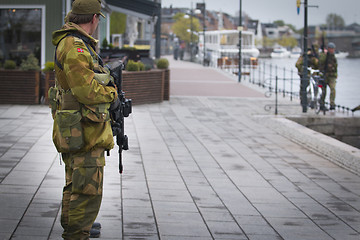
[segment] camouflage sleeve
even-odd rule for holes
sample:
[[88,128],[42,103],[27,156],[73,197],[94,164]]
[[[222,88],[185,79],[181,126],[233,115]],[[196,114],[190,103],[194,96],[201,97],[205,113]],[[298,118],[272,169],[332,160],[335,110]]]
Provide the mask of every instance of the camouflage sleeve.
[[319,59],[315,57],[312,57],[311,62],[311,67],[314,69],[319,69]]
[[117,97],[117,93],[114,87],[103,86],[94,79],[95,74],[93,70],[93,61],[91,56],[87,48],[84,43],[76,40],[67,53],[65,58],[63,62],[64,70],[66,77],[68,85],[76,99],[81,103],[88,105],[103,103],[113,102]]
[[298,70],[298,72],[302,72],[303,58],[304,57],[300,56],[297,61],[295,65]]
[[320,71],[324,71],[325,67],[326,58],[326,54],[322,53],[321,53],[319,57],[319,67]]

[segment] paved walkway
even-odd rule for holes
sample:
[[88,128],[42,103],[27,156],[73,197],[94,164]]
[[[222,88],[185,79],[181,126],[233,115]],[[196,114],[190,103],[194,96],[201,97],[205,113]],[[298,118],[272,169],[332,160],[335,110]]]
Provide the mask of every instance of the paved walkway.
[[[102,225],[101,239],[133,239],[190,240],[227,239],[276,240],[280,239],[295,240],[360,239],[360,177],[348,163],[360,161],[359,150],[314,132],[287,120],[283,116],[301,112],[299,103],[282,102],[293,106],[279,109],[280,116],[274,118],[273,111],[266,112],[263,106],[272,104],[273,100],[264,97],[249,86],[237,83],[218,71],[190,63],[174,62],[171,58],[171,100],[158,104],[135,106],[132,115],[126,119],[126,132],[129,137],[130,150],[124,153],[124,174],[118,175],[117,151],[113,150],[107,160],[104,183],[104,196],[98,220]],[[0,105],[0,239],[61,239],[59,216],[62,186],[64,182],[64,165],[60,165],[58,155],[51,142],[52,120],[47,106],[26,106]],[[345,164],[344,169],[338,164]]]

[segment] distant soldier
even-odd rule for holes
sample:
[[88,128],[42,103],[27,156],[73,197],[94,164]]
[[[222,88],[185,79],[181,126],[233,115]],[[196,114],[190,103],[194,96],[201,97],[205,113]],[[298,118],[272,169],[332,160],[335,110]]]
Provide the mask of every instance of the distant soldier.
[[[312,51],[312,49],[308,49],[307,53],[306,53],[308,57],[308,67],[310,67],[313,69],[319,69],[318,51]],[[298,59],[295,65],[298,70],[298,74],[300,77],[300,79],[303,79],[303,65],[304,57],[302,54]],[[301,93],[301,92],[303,81],[300,81],[300,94],[301,104],[303,101]],[[305,89],[306,88],[308,87],[309,81],[307,81]],[[310,71],[307,73],[310,74]],[[310,76],[308,75],[308,79]]]
[[[311,49],[308,49],[307,53],[308,59],[308,67],[310,67],[313,69],[319,69],[319,61],[317,57],[317,53],[313,53]],[[302,54],[298,59],[295,65],[298,70],[298,75],[299,75],[301,79],[303,75],[303,62],[304,58]]]
[[103,176],[103,170],[105,163],[104,151],[112,149],[114,145],[112,129],[110,122],[109,108],[119,102],[117,92],[112,82],[112,78],[109,71],[103,66],[102,61],[95,50],[96,41],[91,35],[95,32],[101,17],[101,0],[75,0],[72,5],[72,11],[67,15],[65,25],[59,30],[54,32],[52,42],[56,46],[55,59],[56,87],[50,89],[49,93],[54,120],[53,131],[53,141],[65,164],[65,177],[66,181],[63,192],[61,219],[61,224],[64,230],[62,237],[66,239],[88,239],[91,233],[91,237],[99,237],[100,231],[93,227],[100,227],[94,225],[102,200]]
[[319,64],[320,70],[324,75],[326,86],[323,87],[323,93],[321,99],[321,103],[322,109],[326,109],[324,105],[327,91],[327,86],[329,86],[330,90],[330,110],[335,110],[335,103],[336,91],[335,91],[337,76],[337,60],[335,56],[335,47],[336,47],[334,43],[330,42],[328,45],[328,50],[326,54],[324,53],[321,54]]

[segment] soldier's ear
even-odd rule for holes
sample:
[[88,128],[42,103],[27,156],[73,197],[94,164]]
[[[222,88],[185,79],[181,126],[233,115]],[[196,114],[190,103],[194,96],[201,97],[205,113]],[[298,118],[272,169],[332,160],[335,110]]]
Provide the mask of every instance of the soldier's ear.
[[94,14],[92,18],[92,23],[95,23],[97,21],[98,15],[96,14]]

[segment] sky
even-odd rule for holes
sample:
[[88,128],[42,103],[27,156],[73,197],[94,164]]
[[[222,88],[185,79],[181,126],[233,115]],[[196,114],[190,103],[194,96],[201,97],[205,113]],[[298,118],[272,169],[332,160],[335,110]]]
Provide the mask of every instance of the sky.
[[[250,18],[261,21],[263,23],[270,23],[276,20],[282,20],[287,24],[292,24],[298,29],[304,27],[304,8],[301,4],[300,15],[297,14],[296,0],[166,0],[162,0],[162,7],[168,7],[172,4],[174,8],[179,7],[191,8],[192,4],[194,9],[197,3],[201,3],[205,1],[207,10],[221,11],[234,16],[238,14],[239,10],[240,1],[242,2],[242,12],[248,14]],[[331,13],[334,13],[343,17],[346,26],[355,22],[360,24],[360,0],[308,0],[308,25],[317,25],[326,23],[326,16]],[[317,7],[309,7],[311,6],[319,6]]]

